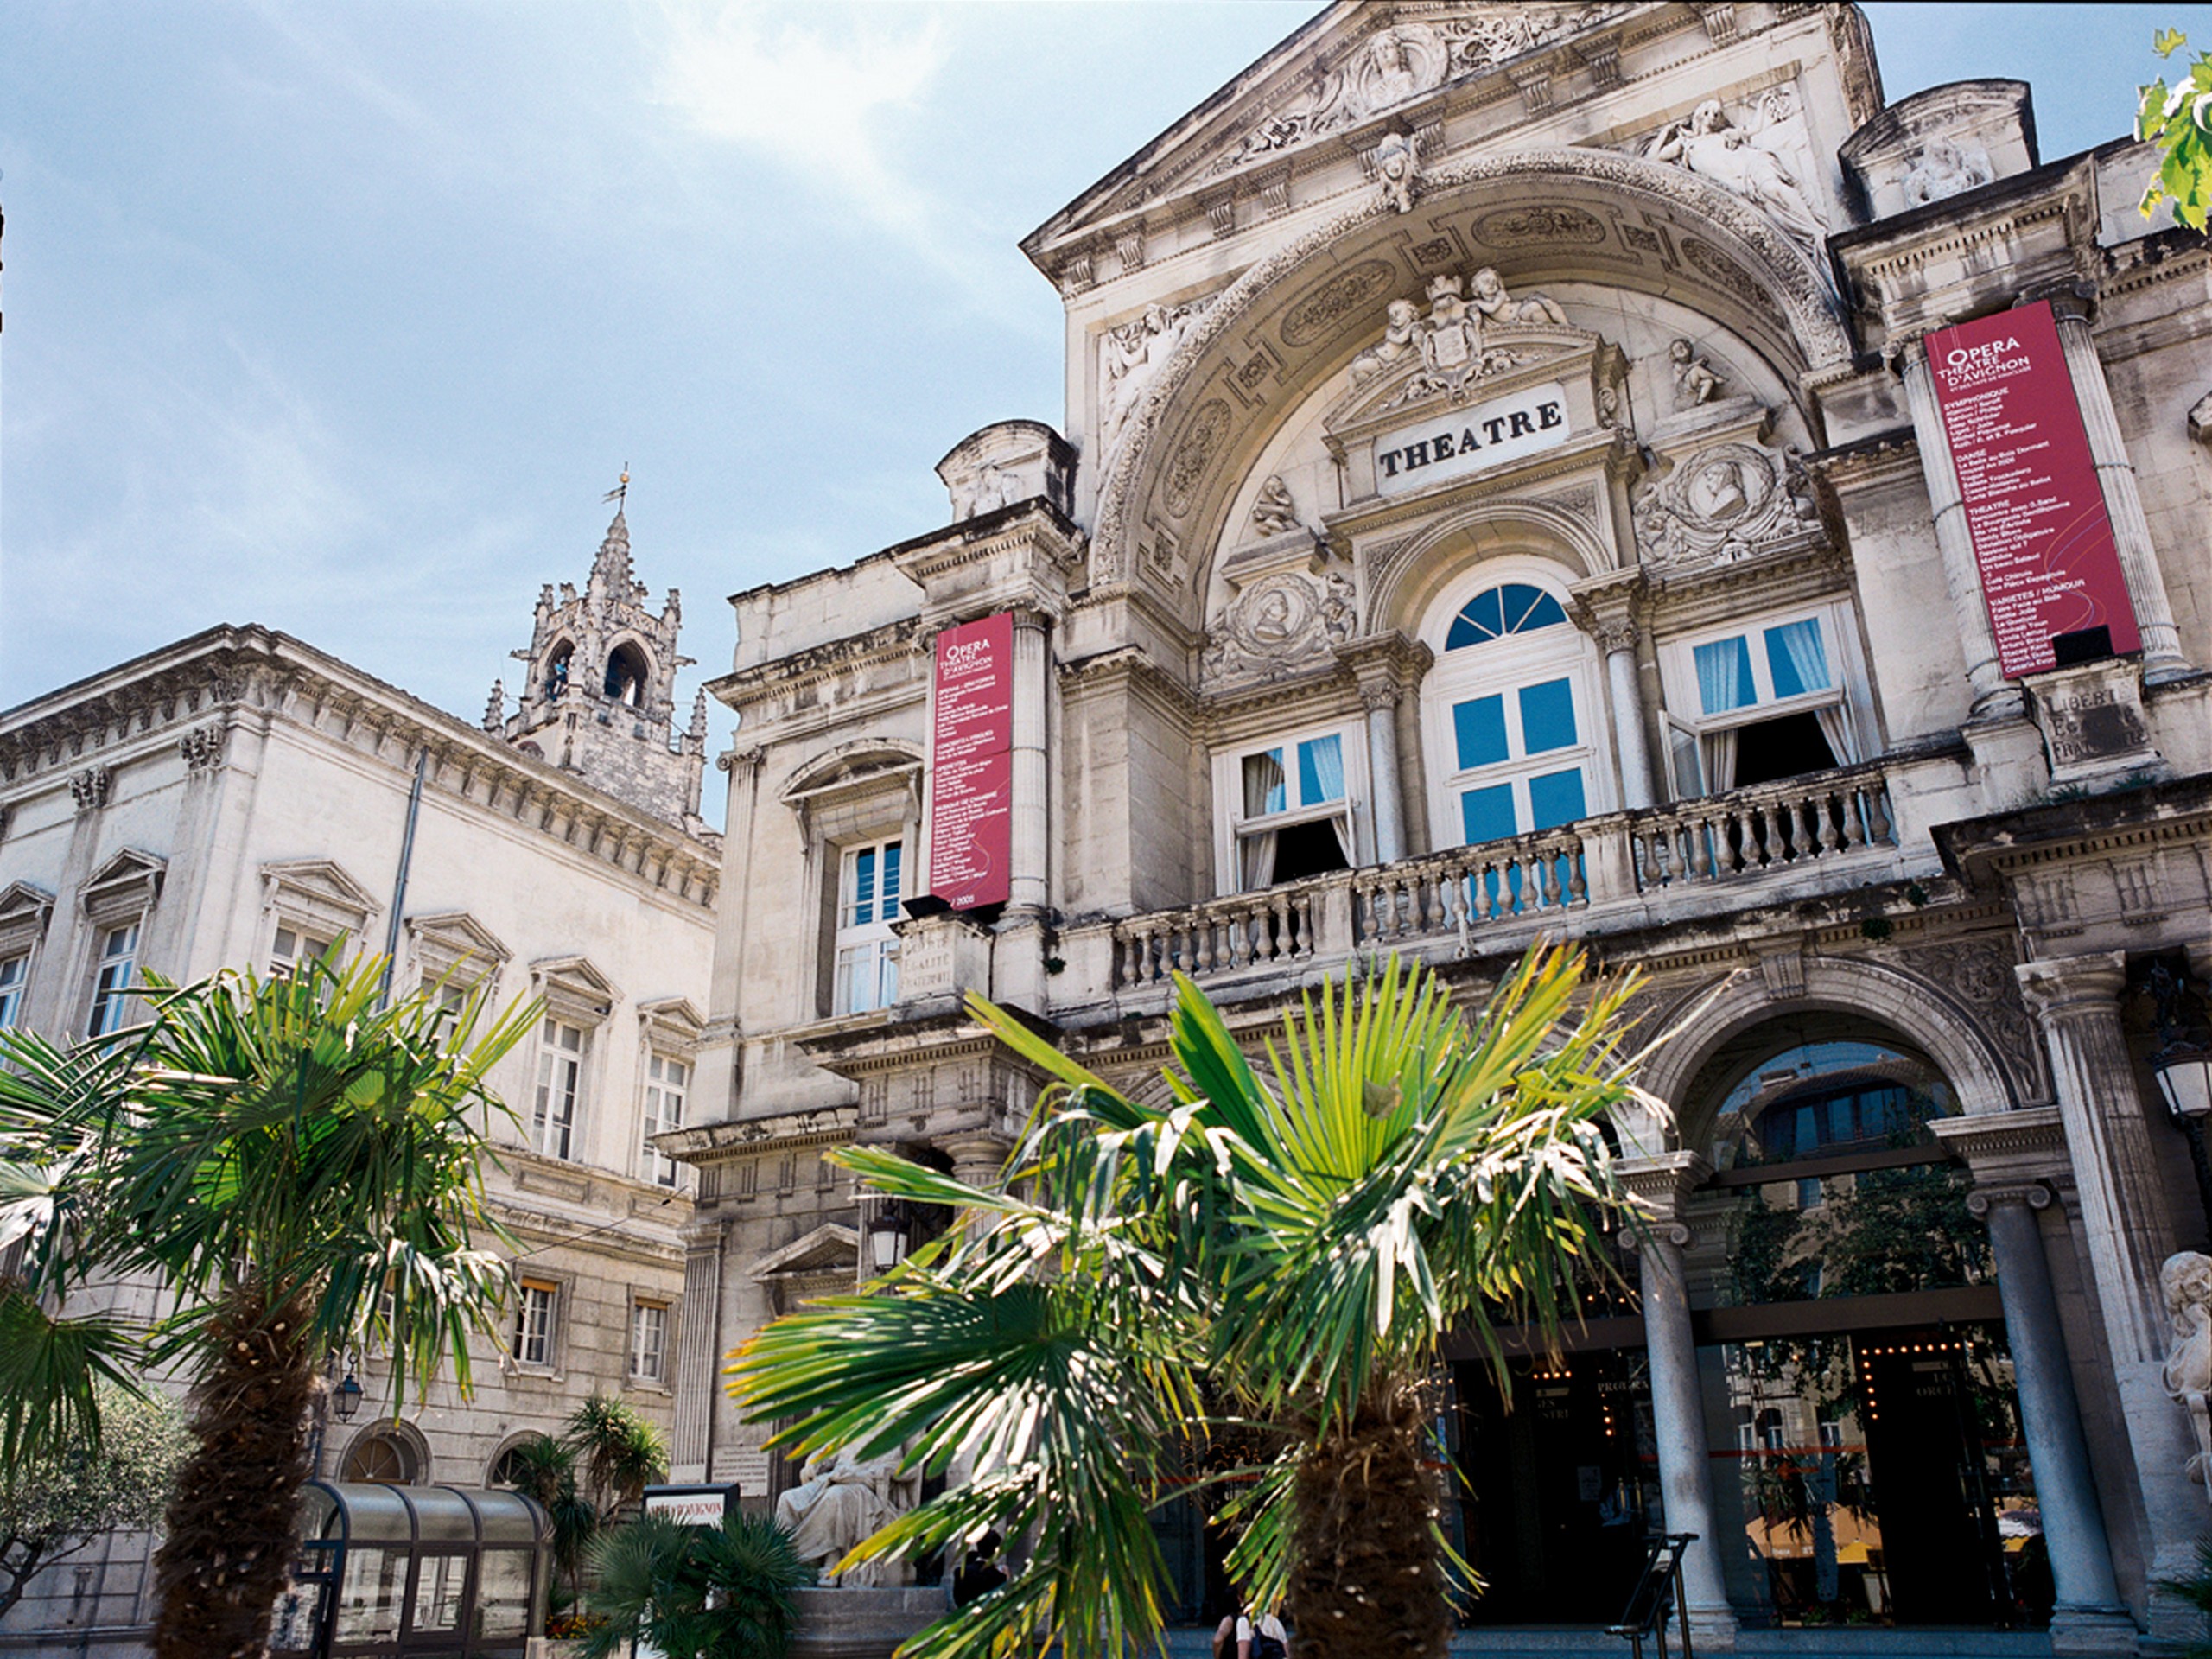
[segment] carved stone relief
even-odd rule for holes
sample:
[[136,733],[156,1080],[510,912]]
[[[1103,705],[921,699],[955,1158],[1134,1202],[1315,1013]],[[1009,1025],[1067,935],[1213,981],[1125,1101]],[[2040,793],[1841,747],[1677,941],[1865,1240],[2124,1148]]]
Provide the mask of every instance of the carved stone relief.
[[1384,198],[1400,214],[1411,212],[1419,180],[1418,154],[1414,143],[1408,135],[1395,132],[1386,135],[1373,154],[1373,168]]
[[94,766],[73,774],[69,780],[73,802],[79,812],[92,810],[104,806],[107,802],[111,783],[111,772],[105,766]]
[[1317,575],[1306,569],[1275,569],[1249,581],[1210,628],[1201,668],[1209,687],[1231,681],[1269,682],[1295,674],[1327,659],[1334,646],[1349,641],[1356,628],[1356,594],[1351,580],[1340,566],[1332,566]]
[[1714,370],[1709,360],[1698,353],[1688,338],[1677,338],[1669,343],[1669,353],[1675,389],[1675,407],[1680,410],[1710,403],[1726,383],[1725,378]]
[[1490,246],[1504,249],[1560,244],[1596,245],[1606,240],[1605,223],[1581,208],[1566,206],[1540,206],[1497,210],[1476,219],[1471,230],[1476,238]]
[[1262,113],[1238,148],[1214,165],[1215,174],[1231,172],[1261,157],[1300,146],[1317,137],[1351,127],[1440,87],[1448,79],[1475,73],[1608,19],[1629,8],[1618,3],[1549,8],[1515,6],[1433,23],[1395,22],[1374,30],[1314,86]]
[[1538,294],[1511,295],[1491,267],[1476,272],[1471,299],[1463,295],[1460,276],[1440,274],[1428,284],[1429,311],[1424,319],[1410,302],[1396,299],[1387,308],[1384,340],[1354,359],[1350,372],[1355,388],[1387,372],[1417,353],[1423,366],[1381,407],[1387,410],[1442,395],[1456,404],[1465,403],[1480,380],[1528,360],[1525,354],[1487,340],[1488,327],[1566,327],[1566,315],[1554,301]]
[[1726,563],[1752,556],[1769,545],[1820,528],[1788,487],[1786,457],[1757,444],[1725,441],[1694,449],[1659,480],[1646,480],[1637,491],[1632,511],[1636,539],[1643,561],[1655,565],[1693,566]]
[[1253,524],[1261,537],[1268,537],[1300,529],[1300,524],[1294,501],[1281,476],[1270,476],[1263,483],[1257,495],[1251,516]]
[[1905,970],[1951,993],[1959,1001],[1974,1011],[1974,1017],[2004,1057],[2023,1095],[2032,1099],[2044,1093],[2042,1049],[2032,1021],[2021,1000],[2014,968],[2018,956],[2009,941],[1995,938],[1973,938],[1898,950],[1894,958]]
[[1215,296],[1206,296],[1172,308],[1156,304],[1148,306],[1141,317],[1128,324],[1108,329],[1102,341],[1103,365],[1099,425],[1099,451],[1102,467],[1127,435],[1129,419],[1180,342],[1192,321],[1202,314]]
[[1166,502],[1170,514],[1179,518],[1188,513],[1205,474],[1228,435],[1233,419],[1227,402],[1212,398],[1200,406],[1173,451],[1166,475]]
[[1645,152],[1647,158],[1680,167],[1758,207],[1818,264],[1828,228],[1818,204],[1794,86],[1773,88],[1739,121],[1731,117],[1718,99],[1700,103],[1688,119],[1664,127]]
[[1908,204],[1917,206],[1948,198],[1993,181],[1996,175],[1989,154],[1977,146],[1961,145],[1943,135],[1934,135],[1908,166],[1902,188]]
[[1395,269],[1386,260],[1369,259],[1349,267],[1296,301],[1288,309],[1280,332],[1285,345],[1293,347],[1301,346],[1322,337],[1344,315],[1363,308],[1388,290],[1397,281]]
[[2162,1381],[2170,1395],[2187,1414],[2196,1451],[2185,1463],[2185,1476],[2212,1497],[2212,1257],[2191,1250],[2171,1255],[2163,1265],[2160,1278],[2163,1303],[2171,1328],[2169,1350],[2162,1370]]

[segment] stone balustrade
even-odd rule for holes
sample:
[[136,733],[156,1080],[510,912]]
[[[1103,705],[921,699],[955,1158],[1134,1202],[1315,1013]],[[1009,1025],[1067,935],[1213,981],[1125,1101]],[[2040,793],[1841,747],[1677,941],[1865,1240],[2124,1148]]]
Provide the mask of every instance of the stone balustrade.
[[1587,818],[1572,825],[1474,846],[1465,846],[1173,910],[1148,912],[1110,924],[1111,991],[1160,986],[1178,972],[1202,980],[1342,961],[1356,950],[1404,949],[1453,941],[1464,954],[1483,932],[1525,933],[1532,925],[1567,931],[1569,918],[1602,913],[1611,906],[1647,918],[1653,898],[1692,889],[1762,885],[1815,863],[1898,845],[1888,780],[1880,765],[1860,765],[1661,807]]

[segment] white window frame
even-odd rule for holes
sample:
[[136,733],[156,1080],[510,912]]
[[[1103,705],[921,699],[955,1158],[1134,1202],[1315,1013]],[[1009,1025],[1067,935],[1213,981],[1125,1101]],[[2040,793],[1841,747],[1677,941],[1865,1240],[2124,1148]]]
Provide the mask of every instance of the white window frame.
[[[1466,845],[1461,797],[1467,791],[1505,784],[1512,786],[1516,836],[1534,832],[1519,827],[1533,822],[1528,780],[1575,766],[1582,772],[1585,819],[1617,810],[1619,788],[1596,643],[1574,621],[1570,595],[1551,566],[1541,561],[1511,557],[1483,563],[1446,589],[1429,613],[1421,635],[1436,658],[1423,683],[1421,710],[1433,845],[1443,849]],[[1515,583],[1538,588],[1558,602],[1569,619],[1565,623],[1449,651],[1444,645],[1453,621],[1468,604],[1488,588]],[[1522,741],[1519,690],[1562,677],[1568,681],[1576,725],[1576,743],[1530,756]],[[1459,704],[1491,696],[1501,696],[1508,737],[1507,760],[1460,769],[1453,710]]]
[[[1245,843],[1252,837],[1306,823],[1337,820],[1339,836],[1347,848],[1346,867],[1355,868],[1372,859],[1373,842],[1363,820],[1370,795],[1364,724],[1357,720],[1298,727],[1217,751],[1211,759],[1215,801],[1217,892],[1224,897],[1244,891]],[[1274,750],[1281,753],[1287,798],[1298,789],[1300,745],[1331,737],[1338,739],[1345,786],[1341,798],[1310,803],[1294,800],[1281,811],[1247,817],[1244,810],[1244,762]]]
[[[86,1035],[92,1037],[107,1036],[128,1024],[133,983],[137,976],[142,951],[145,918],[143,915],[99,921],[93,929],[92,994],[86,1022]],[[129,938],[120,948],[115,946],[117,937],[126,934]]]
[[20,950],[0,955],[0,1030],[21,1027],[28,996],[32,954],[30,947],[27,945]]
[[[544,1156],[567,1161],[581,1161],[583,1121],[588,1103],[588,1064],[593,1046],[594,1028],[550,1012],[540,1018],[530,1135],[532,1147]],[[553,1106],[565,1094],[565,1114],[554,1112]],[[575,1033],[579,1039],[573,1047],[563,1039],[565,1033]],[[565,1081],[560,1073],[563,1066],[569,1068]]]
[[321,957],[336,939],[336,930],[323,931],[314,924],[299,921],[280,913],[276,921],[268,957],[268,972],[270,978],[289,977],[305,957]]
[[[1718,791],[1709,786],[1714,768],[1711,740],[1744,727],[1802,713],[1836,709],[1841,726],[1841,747],[1832,734],[1827,739],[1840,766],[1866,753],[1866,734],[1873,729],[1857,628],[1849,601],[1837,599],[1748,613],[1658,641],[1656,651],[1664,704],[1661,713],[1668,788],[1673,799],[1691,799]],[[1780,698],[1774,696],[1765,635],[1767,630],[1810,620],[1819,624],[1832,682],[1829,687]],[[1756,699],[1751,704],[1708,715],[1704,711],[1694,655],[1699,647],[1740,637],[1745,643]],[[1694,753],[1699,768],[1696,791],[1685,788],[1684,762]]]
[[[653,1136],[684,1127],[694,1070],[693,1059],[656,1048],[647,1048],[640,1088],[640,1179],[654,1185],[675,1191],[681,1184],[683,1166],[652,1146]],[[671,1067],[681,1071],[681,1077],[671,1083],[667,1074]]]
[[671,1323],[670,1304],[645,1297],[632,1300],[629,1335],[628,1377],[632,1382],[664,1386],[667,1380],[668,1338]]
[[555,1280],[521,1276],[517,1281],[515,1318],[509,1335],[508,1355],[518,1370],[548,1374],[557,1370],[564,1287]]
[[[904,830],[874,839],[837,844],[836,912],[831,947],[831,1014],[836,1018],[893,1007],[898,1000],[898,959],[900,943],[891,925],[899,918],[901,902],[912,893],[913,838]],[[872,917],[867,923],[850,920],[863,901],[857,889],[861,856],[874,853],[874,890],[866,900]],[[899,848],[899,885],[887,901],[883,888],[886,849]]]

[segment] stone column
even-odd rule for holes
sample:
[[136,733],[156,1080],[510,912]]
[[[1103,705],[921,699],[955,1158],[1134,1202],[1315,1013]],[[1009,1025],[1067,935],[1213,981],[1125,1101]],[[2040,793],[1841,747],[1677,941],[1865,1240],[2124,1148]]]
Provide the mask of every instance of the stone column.
[[1962,501],[1923,342],[1916,340],[1903,348],[1904,379],[1923,474],[1933,510],[1936,534],[1974,697],[1973,712],[1978,717],[2023,712],[2020,690],[2003,677]]
[[1397,736],[1397,713],[1400,694],[1395,684],[1376,684],[1361,689],[1365,709],[1375,827],[1375,861],[1379,863],[1393,863],[1404,856],[1402,796],[1402,785]]
[[1636,1245],[1666,1530],[1698,1535],[1682,1558],[1681,1570],[1694,1645],[1732,1648],[1738,1623],[1727,1595],[1711,1479],[1711,1467],[1683,1255],[1692,1233],[1679,1217],[1688,1192],[1711,1173],[1709,1164],[1696,1154],[1675,1153],[1624,1162],[1618,1167],[1624,1186],[1644,1205],[1651,1220]]
[[1416,686],[1433,658],[1427,648],[1394,632],[1368,637],[1338,648],[1336,657],[1356,677],[1365,711],[1370,793],[1373,798],[1374,862],[1389,864],[1408,855],[1403,810],[1404,778],[1397,728],[1401,705],[1407,692]]
[[[2187,1541],[2207,1525],[2204,1494],[2183,1474],[2194,1445],[2180,1409],[2167,1395],[2160,1375],[2165,1343],[2158,1274],[2174,1236],[2118,1010],[2126,980],[2124,953],[2114,951],[2030,962],[2015,969],[2045,1039],[2111,1367],[2153,1546],[2147,1576],[2153,1581],[2187,1572],[2194,1554]],[[2178,1607],[2153,1602],[2152,1629],[2156,1636],[2177,1634],[2183,1617]]]
[[2086,283],[2069,283],[2055,290],[2031,290],[2021,297],[2023,305],[2047,299],[2052,305],[2059,339],[2113,531],[2117,552],[2141,638],[2145,677],[2156,682],[2188,671],[2141,500],[2137,475],[2127,452],[2089,323],[2094,289]]
[[2117,1644],[2120,1652],[2132,1649],[2136,1630],[2119,1596],[2037,1213],[2050,1203],[2050,1189],[2040,1183],[1977,1186],[1967,1198],[1967,1207],[1988,1226],[2025,1440],[2057,1596],[2052,1633],[2056,1652]]
[[684,1482],[705,1482],[710,1467],[712,1430],[721,1374],[721,1270],[728,1229],[727,1221],[710,1220],[687,1229],[683,1298],[678,1332],[673,1432],[670,1449],[671,1478]]
[[1621,806],[1631,810],[1653,806],[1660,799],[1651,761],[1651,746],[1643,697],[1638,658],[1640,632],[1636,612],[1642,588],[1641,576],[1631,573],[1627,580],[1611,574],[1599,583],[1576,588],[1579,619],[1604,656],[1622,791]]
[[1010,912],[1043,912],[1048,905],[1049,818],[1049,774],[1047,760],[1047,619],[1039,612],[1022,607],[1014,612],[1014,683],[1012,690]]

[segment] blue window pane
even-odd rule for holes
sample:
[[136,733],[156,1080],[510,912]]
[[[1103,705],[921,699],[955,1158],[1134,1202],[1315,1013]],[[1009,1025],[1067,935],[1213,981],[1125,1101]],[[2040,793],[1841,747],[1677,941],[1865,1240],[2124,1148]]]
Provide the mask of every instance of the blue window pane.
[[1503,589],[1505,632],[1511,633],[1522,633],[1566,623],[1564,611],[1556,600],[1541,590],[1525,584],[1509,584]]
[[1341,739],[1334,734],[1299,743],[1297,749],[1301,804],[1309,805],[1344,799],[1345,792]]
[[872,923],[874,918],[874,903],[875,880],[876,850],[871,848],[859,853],[855,857],[855,903],[850,925],[856,925]]
[[1533,830],[1538,830],[1576,822],[1586,815],[1583,779],[1580,767],[1530,778],[1529,785]]
[[1742,635],[1696,646],[1694,651],[1702,712],[1711,715],[1754,705],[1758,702],[1747,641]]
[[1829,688],[1832,682],[1817,619],[1808,620],[1764,630],[1765,647],[1776,697],[1782,698]]
[[1503,716],[1502,696],[1496,695],[1455,705],[1452,711],[1459,768],[1463,770],[1498,762],[1510,758]]
[[883,914],[887,919],[893,917],[901,887],[901,865],[902,842],[892,841],[884,847],[881,888]]
[[1501,590],[1493,588],[1478,594],[1459,613],[1447,636],[1446,650],[1458,649],[1497,638],[1505,631]]
[[1499,785],[1465,791],[1461,798],[1465,842],[1471,845],[1510,837],[1517,832],[1510,785]]
[[1573,746],[1579,740],[1570,683],[1564,678],[1522,688],[1518,694],[1525,753],[1535,754]]

